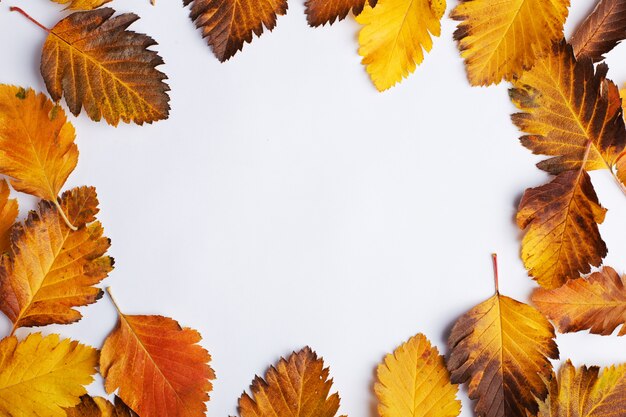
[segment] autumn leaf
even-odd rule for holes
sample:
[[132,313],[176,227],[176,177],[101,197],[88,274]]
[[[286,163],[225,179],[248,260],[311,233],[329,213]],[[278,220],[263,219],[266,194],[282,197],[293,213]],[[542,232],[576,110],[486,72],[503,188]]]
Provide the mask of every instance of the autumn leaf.
[[364,26],[359,33],[359,54],[363,57],[362,62],[376,87],[379,91],[383,91],[393,86],[404,78],[408,77],[424,59],[424,54],[430,51],[432,47],[432,36],[440,36],[441,30],[440,20],[445,10],[446,0],[379,0],[375,8],[366,5],[362,13],[356,18],[357,22]]
[[324,367],[323,360],[316,355],[310,348],[306,347],[297,353],[293,352],[288,359],[281,358],[277,365],[269,368],[264,379],[256,376],[251,385],[252,397],[244,392],[239,400],[239,412],[242,417],[262,417],[281,416],[304,417],[310,416],[321,417],[334,417],[337,413],[340,401],[339,395],[335,393],[329,396],[332,385],[332,379],[328,379],[329,369]]
[[539,163],[538,167],[553,174],[580,167],[588,143],[592,142],[585,166],[586,170],[607,169],[612,170],[618,156],[626,146],[626,133],[620,102],[618,89],[613,83],[605,78],[607,67],[601,63],[595,71],[592,63],[589,59],[575,60],[572,47],[562,42],[555,45],[550,54],[537,61],[536,65],[514,82],[514,88],[509,91],[513,103],[523,112],[512,115],[512,119],[519,129],[528,135],[521,137],[521,143],[535,153],[552,157]]
[[451,374],[452,383],[468,383],[470,398],[476,400],[475,411],[479,417],[527,417],[527,412],[537,413],[537,399],[544,399],[547,393],[546,380],[550,377],[551,367],[549,359],[558,359],[558,349],[554,340],[555,334],[552,326],[541,313],[532,307],[500,294],[497,288],[497,271],[496,274],[496,294],[484,302],[474,307],[456,322],[449,337],[448,344],[450,351],[447,366]]
[[573,47],[574,53],[577,58],[589,58],[595,62],[603,61],[605,54],[611,50],[626,37],[626,0],[600,0],[593,11],[577,29],[571,39],[571,43]]
[[63,109],[55,105],[43,94],[36,94],[33,90],[7,85],[0,85],[0,173],[12,177],[11,184],[17,191],[25,192],[56,203],[58,195],[69,175],[75,169],[78,159],[78,150],[74,142],[75,134],[73,126],[67,120]]
[[115,397],[115,403],[113,404],[107,400],[101,397],[92,397],[88,395],[83,395],[80,399],[80,403],[74,407],[66,409],[67,417],[138,417],[119,397]]
[[305,1],[307,20],[309,25],[315,27],[323,25],[327,23],[331,24],[338,20],[343,20],[351,11],[355,16],[361,13],[366,3],[373,7],[376,5],[376,0],[309,0]]
[[113,260],[104,254],[110,246],[110,240],[103,236],[103,228],[95,218],[98,202],[95,189],[90,187],[81,187],[65,192],[61,199],[61,206],[72,222],[80,228],[74,232],[68,228],[53,205],[45,201],[40,202],[38,212],[32,211],[25,222],[14,227],[11,238],[11,255],[3,259],[0,268],[0,309],[13,322],[13,331],[20,327],[40,326],[52,324],[67,324],[80,320],[82,314],[73,308],[93,303],[101,297],[102,291],[94,286],[107,276],[113,266]]
[[511,80],[533,65],[537,57],[549,50],[552,43],[562,38],[563,26],[568,14],[569,0],[503,0],[495,3],[491,0],[461,0],[459,4],[452,12],[451,17],[460,22],[454,36],[458,43],[462,58],[464,58],[469,80],[472,85],[487,85],[500,82],[502,79]]
[[111,1],[112,0],[51,0],[57,3],[64,5],[67,5],[67,9],[74,10],[90,10],[95,9]]
[[455,398],[459,387],[450,383],[450,376],[446,367],[444,359],[424,335],[418,334],[400,346],[391,354],[386,355],[383,362],[377,367],[377,381],[374,388],[378,399],[378,412],[381,417],[455,417],[460,414],[461,402]]
[[191,5],[190,17],[195,23],[215,55],[221,62],[225,62],[243,48],[244,43],[252,42],[252,35],[261,36],[264,27],[271,31],[275,27],[277,16],[287,14],[287,0],[266,0],[262,1],[250,0],[182,0],[185,6]]
[[626,365],[614,366],[603,369],[601,373],[598,367],[589,367],[583,366],[577,370],[569,360],[561,367],[557,378],[552,378],[549,394],[545,401],[540,403],[537,417],[609,417],[626,415]]
[[209,398],[208,392],[212,389],[211,381],[216,377],[208,364],[211,358],[208,352],[198,344],[202,338],[198,332],[189,328],[183,328],[173,319],[161,316],[133,315],[124,315],[118,308],[119,319],[115,328],[106,340],[102,349],[100,361],[100,371],[105,380],[105,388],[108,394],[118,389],[118,396],[142,417],[185,417],[204,416],[206,409],[205,403]]
[[10,247],[10,234],[11,228],[17,217],[18,213],[18,204],[16,199],[9,199],[10,191],[6,180],[2,179],[0,182],[0,254],[8,251]]
[[616,176],[621,183],[623,187],[626,186],[626,153],[622,153],[618,158],[616,164]]
[[[621,278],[615,270],[609,267],[604,267],[601,271],[593,273],[587,278],[580,278],[567,281],[562,287],[550,290],[538,289],[533,293],[532,300],[542,313],[555,323],[559,331],[563,333],[587,330],[594,334],[609,335],[619,326],[626,324],[626,277]],[[621,328],[619,336],[626,335],[626,326]]]
[[44,416],[49,417],[66,417],[64,408],[73,406],[79,402],[79,397],[87,392],[84,386],[91,383],[96,369],[98,354],[97,350],[67,339],[62,340],[55,334],[44,337],[39,333],[33,333],[20,343],[13,335],[0,341],[0,415],[18,417]]
[[98,121],[103,117],[110,125],[117,125],[120,120],[140,124],[166,119],[169,113],[169,87],[163,82],[167,77],[155,67],[164,63],[157,52],[147,49],[157,43],[147,36],[126,29],[139,18],[136,14],[128,13],[113,17],[114,10],[109,7],[90,11],[74,13],[62,20],[50,30],[42,51],[41,72],[48,90],[53,100],[58,101],[64,96],[69,109],[74,115],[78,115],[83,107],[91,119]]

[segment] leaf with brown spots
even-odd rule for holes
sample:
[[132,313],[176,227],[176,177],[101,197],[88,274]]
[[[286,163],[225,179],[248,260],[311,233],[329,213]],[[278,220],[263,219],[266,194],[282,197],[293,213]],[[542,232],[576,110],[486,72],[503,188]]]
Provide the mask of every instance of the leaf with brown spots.
[[571,39],[571,43],[575,54],[577,58],[590,58],[593,62],[598,62],[604,60],[604,55],[614,48],[616,45],[626,38],[626,0],[600,0],[593,11],[577,29]]
[[116,396],[114,404],[101,397],[92,397],[88,395],[81,396],[81,402],[74,407],[66,409],[67,417],[139,417],[136,413],[131,410],[120,398]]

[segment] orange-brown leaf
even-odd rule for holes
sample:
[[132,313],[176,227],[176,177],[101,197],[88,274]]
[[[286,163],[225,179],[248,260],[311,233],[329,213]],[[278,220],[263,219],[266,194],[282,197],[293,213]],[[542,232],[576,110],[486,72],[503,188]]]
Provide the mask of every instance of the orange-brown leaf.
[[306,347],[300,351],[292,353],[288,359],[281,358],[277,365],[269,368],[264,379],[257,376],[253,381],[251,387],[252,397],[245,393],[239,398],[239,410],[241,417],[265,417],[278,416],[305,417],[309,416],[322,417],[334,417],[337,413],[340,401],[339,395],[335,393],[329,396],[332,385],[332,379],[328,379],[329,369],[324,367],[323,360],[316,355],[310,348]]
[[[534,292],[532,298],[533,302],[557,327],[561,333],[589,330],[593,334],[610,335],[618,327],[626,324],[626,277],[621,278],[615,270],[609,267],[604,267],[602,271],[593,273],[587,278],[580,278],[568,281],[560,288],[549,290],[539,289]],[[626,335],[626,325],[619,331],[619,336]]]
[[618,156],[626,146],[626,134],[618,90],[615,84],[605,78],[607,68],[603,63],[595,70],[590,59],[576,60],[571,47],[563,42],[554,46],[550,54],[537,61],[536,65],[516,80],[510,94],[512,101],[523,112],[512,115],[513,122],[527,135],[521,138],[522,144],[536,154],[548,155],[553,157],[539,163],[538,167],[556,175],[562,171],[580,168],[589,140],[592,145],[584,168],[588,170],[603,169],[612,169]]
[[58,195],[69,175],[74,169],[78,160],[78,150],[74,142],[75,132],[71,123],[67,122],[65,112],[51,101],[43,94],[36,94],[33,90],[7,85],[0,85],[0,173],[12,177],[11,184],[17,191],[28,193],[49,201],[56,201]]
[[361,13],[366,3],[369,3],[372,8],[376,5],[377,0],[309,0],[305,1],[307,20],[309,25],[315,27],[323,25],[327,23],[332,24],[336,21],[343,20],[351,11],[355,16]]
[[80,320],[82,314],[73,308],[93,303],[101,297],[102,291],[94,286],[107,276],[113,265],[113,260],[104,254],[110,246],[110,240],[103,236],[103,228],[95,218],[98,203],[95,188],[81,187],[63,193],[61,206],[71,221],[80,228],[75,232],[69,229],[53,204],[42,200],[37,213],[33,210],[25,222],[16,225],[12,230],[10,255],[4,258],[0,267],[0,309],[13,322],[14,328],[58,324],[67,324]]
[[10,247],[10,230],[18,215],[18,204],[16,199],[9,199],[10,191],[6,180],[2,179],[0,182],[0,254],[7,252]]
[[475,410],[479,417],[527,417],[527,413],[537,413],[537,398],[544,399],[548,390],[545,384],[551,373],[551,366],[549,360],[558,358],[558,349],[554,339],[554,329],[538,310],[498,293],[489,299],[473,308],[456,322],[451,332],[448,343],[451,352],[447,364],[453,383],[469,382],[468,386],[470,399],[476,399]]
[[128,13],[113,17],[114,10],[109,7],[90,11],[72,13],[52,28],[43,47],[41,62],[41,72],[48,90],[53,100],[58,101],[64,96],[69,109],[74,115],[78,115],[83,107],[91,119],[98,121],[103,117],[109,124],[116,125],[121,121],[141,124],[166,119],[169,113],[169,87],[163,82],[167,77],[154,67],[163,64],[162,58],[154,51],[147,49],[157,43],[150,37],[126,29],[139,18],[136,14]]
[[60,4],[67,5],[66,9],[73,10],[91,10],[99,7],[113,0],[51,0]]
[[88,395],[81,396],[81,402],[74,407],[66,409],[67,417],[140,417],[130,409],[120,398],[116,396],[114,404],[101,397],[92,397]]
[[182,0],[185,6],[191,4],[190,18],[202,32],[203,36],[217,58],[222,62],[226,61],[243,48],[244,44],[252,41],[253,34],[261,36],[264,27],[271,31],[275,27],[277,16],[286,14],[287,8],[287,0],[265,0],[261,1],[251,0]]
[[118,389],[118,396],[142,417],[189,417],[204,416],[206,409],[205,403],[209,398],[208,392],[212,389],[211,381],[216,377],[208,364],[211,358],[208,352],[197,343],[202,339],[198,332],[189,328],[182,328],[175,320],[161,316],[125,315],[120,312],[116,327],[106,340],[101,352],[100,369],[105,381],[106,392],[111,393]]
[[571,39],[571,42],[575,55],[578,59],[583,58],[590,58],[593,62],[598,62],[604,59],[604,55],[611,50],[626,37],[626,0],[600,0],[593,11],[577,29]]
[[598,225],[604,221],[606,210],[601,207],[588,174],[583,169],[562,172],[549,183],[539,187],[526,190],[520,203],[517,215],[517,222],[520,229],[527,229],[522,242],[522,259],[531,276],[535,278],[542,287],[551,289],[559,287],[567,281],[590,271],[591,267],[600,265],[607,252],[607,248],[599,233]]

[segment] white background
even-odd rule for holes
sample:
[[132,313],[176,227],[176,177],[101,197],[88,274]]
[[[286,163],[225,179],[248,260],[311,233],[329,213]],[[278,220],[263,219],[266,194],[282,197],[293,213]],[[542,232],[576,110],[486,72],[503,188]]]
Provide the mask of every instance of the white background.
[[[501,292],[526,302],[533,287],[518,256],[520,234],[512,220],[523,189],[545,183],[548,177],[533,166],[540,159],[521,146],[509,116],[514,110],[508,99],[506,84],[488,88],[470,88],[452,34],[456,23],[445,17],[442,34],[421,67],[406,81],[382,95],[374,89],[356,54],[358,26],[352,19],[316,30],[306,25],[303,0],[290,0],[288,15],[279,18],[276,30],[257,39],[224,65],[218,63],[190,21],[180,0],[159,0],[154,8],[145,0],[117,0],[110,4],[120,12],[134,11],[142,17],[131,29],[153,35],[166,64],[159,69],[168,74],[172,109],[169,120],[145,126],[121,125],[117,128],[90,121],[85,114],[71,119],[76,127],[80,161],[65,188],[86,184],[97,186],[105,232],[111,238],[116,267],[107,281],[126,314],[164,314],[200,331],[218,377],[208,407],[210,416],[234,415],[238,398],[254,377],[279,358],[308,344],[324,357],[342,399],[341,412],[354,416],[373,416],[373,372],[381,357],[417,332],[424,332],[443,352],[450,327],[460,314],[494,294],[490,253],[500,254]],[[46,33],[8,8],[18,4],[50,28],[65,14],[61,7],[45,0],[7,0],[0,4],[0,82],[46,90],[37,70]],[[601,201],[610,210],[601,231],[610,251],[605,263],[626,272],[626,200],[606,172],[593,172],[592,177]],[[580,334],[557,337],[563,359],[571,357],[576,364],[609,364],[626,360],[626,339]],[[117,321],[111,302],[106,298],[82,310],[86,317],[76,325],[41,328],[99,346]],[[626,46],[620,46],[609,55],[610,76],[621,85],[626,79]],[[589,0],[574,0],[567,33],[592,8]],[[470,416],[470,404],[463,391],[464,416]],[[33,201],[21,197],[23,217]],[[2,317],[0,334],[8,333],[8,322]],[[102,390],[97,380],[93,392]]]

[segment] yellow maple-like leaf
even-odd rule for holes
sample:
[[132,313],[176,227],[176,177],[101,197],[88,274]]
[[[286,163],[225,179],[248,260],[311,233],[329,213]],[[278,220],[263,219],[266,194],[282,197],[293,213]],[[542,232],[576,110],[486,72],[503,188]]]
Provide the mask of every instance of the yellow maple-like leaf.
[[0,254],[7,252],[10,247],[10,232],[18,214],[18,204],[16,199],[9,199],[10,191],[6,180],[2,179],[0,182]]
[[465,61],[468,77],[472,85],[487,85],[500,82],[502,79],[511,80],[532,66],[538,56],[549,50],[553,42],[557,41],[563,37],[563,26],[568,14],[569,0],[503,0],[496,2],[489,0],[461,0],[450,16],[454,19],[460,21],[455,35],[461,54]]
[[580,278],[567,281],[562,287],[550,290],[538,289],[532,295],[533,302],[551,321],[555,322],[560,332],[574,332],[588,329],[593,334],[610,335],[617,327],[622,326],[619,336],[626,335],[626,303],[626,277],[621,278],[615,270],[609,267],[605,267],[600,271],[592,274],[587,278]]
[[64,5],[67,5],[67,9],[72,10],[91,10],[99,7],[111,1],[112,0],[51,0],[57,3]]
[[183,328],[173,319],[161,316],[125,315],[118,310],[119,318],[116,327],[106,340],[102,349],[100,364],[101,373],[105,380],[105,389],[109,394],[118,389],[118,396],[142,417],[193,417],[205,415],[206,405],[215,375],[208,363],[211,359],[209,353],[199,345],[202,336],[196,331],[189,328]]
[[85,386],[94,381],[92,376],[96,371],[98,353],[96,349],[66,339],[62,340],[55,334],[44,337],[39,333],[35,333],[20,342],[13,335],[0,341],[0,415],[15,417],[31,417],[35,416],[58,417],[66,417],[65,408],[75,406],[80,400],[80,396],[86,393]]
[[379,92],[386,90],[410,75],[424,59],[424,54],[430,51],[433,45],[432,36],[440,36],[441,30],[440,20],[445,10],[445,0],[378,0],[377,5],[373,8],[368,4],[356,18],[357,22],[364,26],[359,33],[359,54],[363,57],[362,62]]
[[67,417],[139,417],[136,413],[129,408],[120,398],[116,396],[114,404],[101,397],[92,397],[88,395],[83,395],[79,404],[74,407],[66,409]]
[[104,254],[110,246],[110,240],[103,236],[103,228],[95,218],[98,202],[94,187],[79,187],[64,193],[61,199],[61,206],[68,216],[79,228],[76,232],[69,229],[53,205],[44,201],[40,203],[38,212],[32,211],[25,222],[14,227],[11,240],[11,254],[3,259],[0,268],[0,309],[13,323],[13,328],[73,323],[83,316],[74,308],[92,303],[101,297],[102,291],[94,286],[107,276],[113,265],[113,260]]
[[443,357],[424,335],[418,334],[397,348],[393,353],[387,355],[377,369],[377,381],[375,385],[375,392],[378,399],[378,412],[381,417],[455,417],[459,415],[461,408],[461,402],[455,398],[459,387],[450,382],[450,376]]
[[253,381],[251,387],[252,396],[245,393],[239,398],[239,412],[242,417],[271,417],[275,416],[306,417],[310,416],[321,417],[334,417],[338,411],[340,400],[339,395],[335,393],[329,396],[332,385],[332,379],[328,379],[329,369],[324,367],[323,360],[316,355],[310,348],[306,347],[298,352],[292,353],[288,359],[281,358],[277,365],[269,368],[264,379],[257,376]]
[[548,390],[546,383],[551,374],[551,365],[549,359],[557,359],[559,355],[553,327],[541,313],[532,307],[505,296],[496,291],[495,295],[470,310],[455,323],[448,340],[450,353],[447,363],[453,384],[469,382],[468,386],[470,398],[476,400],[475,411],[479,417],[527,417],[527,413],[537,413],[537,399],[544,399]]
[[164,64],[162,58],[154,51],[147,49],[158,43],[148,36],[126,29],[139,18],[136,14],[128,13],[113,17],[114,10],[108,7],[94,10],[74,13],[57,23],[50,31],[42,49],[41,72],[49,93],[54,100],[58,101],[64,96],[69,109],[74,115],[78,115],[83,107],[91,119],[98,121],[103,117],[110,125],[117,125],[120,120],[140,124],[166,119],[169,113],[169,87],[163,81],[168,77],[154,67]]
[[576,369],[569,360],[561,368],[557,377],[552,379],[550,386],[549,394],[546,399],[539,404],[539,411],[535,417],[614,417],[626,415],[626,364],[604,368],[601,373],[598,367],[583,367]]
[[37,94],[32,90],[9,85],[0,85],[0,173],[12,177],[11,184],[17,191],[28,193],[49,201],[56,202],[59,193],[69,175],[75,169],[78,159],[78,150],[74,142],[75,132],[71,123],[67,122],[65,112],[43,94]]

